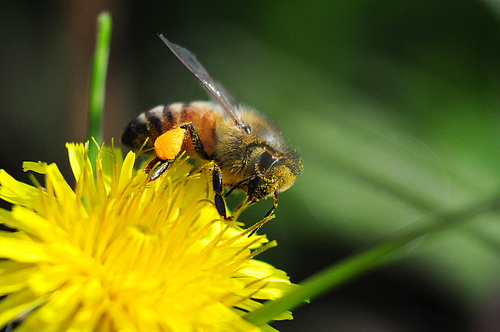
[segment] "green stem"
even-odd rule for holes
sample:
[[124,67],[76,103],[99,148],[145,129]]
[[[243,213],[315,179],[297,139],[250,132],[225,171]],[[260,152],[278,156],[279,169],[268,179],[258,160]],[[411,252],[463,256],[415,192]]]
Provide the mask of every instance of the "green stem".
[[414,240],[429,233],[440,231],[457,225],[487,212],[498,209],[500,204],[500,194],[496,194],[473,205],[457,211],[438,213],[420,219],[409,225],[400,229],[383,240],[378,242],[356,255],[345,259],[339,263],[335,264],[304,281],[298,288],[275,301],[268,301],[260,308],[244,316],[246,320],[258,326],[266,323],[285,311],[294,309],[306,301],[324,293],[368,271],[381,266],[387,263],[396,256],[392,254],[397,250]]
[[107,73],[112,24],[111,23],[111,15],[107,12],[103,12],[98,16],[97,25],[97,35],[94,58],[91,76],[89,102],[88,140],[90,140],[90,149],[89,156],[90,160],[94,160],[97,155],[97,147],[92,143],[92,138],[96,140],[100,145],[103,139],[103,132],[102,127],[104,107],[105,97],[105,86]]

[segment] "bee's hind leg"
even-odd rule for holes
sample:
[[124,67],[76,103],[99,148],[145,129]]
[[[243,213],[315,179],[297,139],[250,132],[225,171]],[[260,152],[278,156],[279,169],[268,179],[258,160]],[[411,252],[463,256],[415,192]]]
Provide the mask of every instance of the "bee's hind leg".
[[[149,180],[151,182],[155,180],[161,176],[168,168],[170,161],[168,160],[163,160],[157,157],[156,157],[146,166],[145,171],[145,173],[148,174],[154,169],[154,170],[151,176]],[[155,170],[155,166],[158,166]]]
[[187,130],[189,134],[195,151],[199,157],[205,160],[213,160],[213,157],[208,155],[205,150],[204,147],[203,143],[199,137],[198,133],[193,123],[189,122],[184,124],[179,127],[186,130]]

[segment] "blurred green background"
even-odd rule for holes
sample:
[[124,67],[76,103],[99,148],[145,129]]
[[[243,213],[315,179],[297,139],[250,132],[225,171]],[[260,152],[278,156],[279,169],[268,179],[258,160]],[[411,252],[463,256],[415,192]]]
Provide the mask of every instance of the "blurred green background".
[[[242,102],[261,111],[278,124],[292,144],[300,148],[305,172],[291,189],[281,195],[275,219],[260,229],[280,245],[258,257],[286,271],[296,283],[405,225],[441,210],[464,208],[499,191],[500,176],[500,2],[494,0],[422,1],[121,1],[35,1],[3,2],[0,14],[0,166],[20,180],[29,181],[20,166],[23,160],[55,161],[71,180],[64,142],[85,140],[87,98],[97,13],[108,8],[114,19],[105,111],[105,140],[117,139],[129,119],[159,104],[208,99],[206,92],[157,37],[158,32],[194,52],[214,78]],[[500,219],[496,210],[454,228],[427,236],[409,245],[397,263],[362,277],[293,312],[296,320],[273,325],[283,331],[500,331]],[[268,199],[250,208],[240,219],[248,225],[258,220],[272,204]]]

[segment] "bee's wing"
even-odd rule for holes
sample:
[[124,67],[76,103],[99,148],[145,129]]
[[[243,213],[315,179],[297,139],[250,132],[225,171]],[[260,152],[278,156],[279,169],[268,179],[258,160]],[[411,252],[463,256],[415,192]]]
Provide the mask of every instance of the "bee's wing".
[[247,127],[237,119],[234,113],[230,97],[225,92],[225,90],[218,86],[218,84],[214,81],[192,53],[186,49],[170,42],[161,34],[159,36],[161,39],[177,57],[198,79],[207,89],[224,109],[230,117],[234,120],[235,124],[243,130],[248,131]]

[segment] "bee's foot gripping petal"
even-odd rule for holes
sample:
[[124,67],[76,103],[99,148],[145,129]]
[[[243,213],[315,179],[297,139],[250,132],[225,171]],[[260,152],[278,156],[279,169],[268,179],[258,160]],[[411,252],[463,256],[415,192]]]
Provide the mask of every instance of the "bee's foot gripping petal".
[[[156,168],[151,176],[150,180],[149,180],[150,182],[154,181],[162,175],[167,169],[169,165],[170,164],[168,160],[166,161],[161,161],[162,163]],[[149,165],[148,166],[149,168]]]

